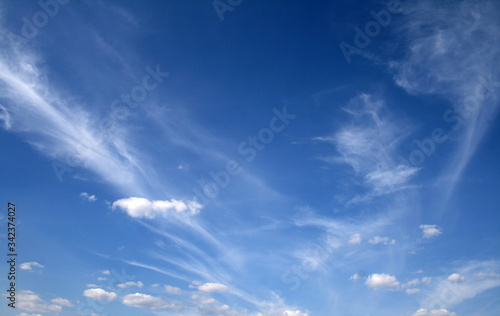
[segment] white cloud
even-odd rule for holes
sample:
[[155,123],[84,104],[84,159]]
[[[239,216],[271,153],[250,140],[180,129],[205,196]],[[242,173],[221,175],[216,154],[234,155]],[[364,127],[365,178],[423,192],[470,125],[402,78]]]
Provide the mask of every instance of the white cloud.
[[62,306],[70,307],[74,307],[74,306],[69,300],[61,298],[55,298],[50,301],[53,303]]
[[423,236],[424,238],[428,239],[430,238],[440,236],[438,235],[442,234],[441,228],[436,225],[420,225],[420,229],[422,230]]
[[487,278],[500,278],[500,274],[492,272],[488,273],[482,272],[478,272],[473,274],[474,277],[482,279]]
[[206,283],[198,286],[198,290],[202,291],[203,292],[224,292],[228,290],[228,287],[222,284],[216,283]]
[[349,279],[353,281],[356,281],[362,279],[362,278],[359,274],[356,274],[352,275]]
[[[498,99],[500,90],[497,83],[489,84],[487,91],[481,82],[496,82],[500,76],[499,67],[491,67],[500,63],[499,49],[500,45],[500,28],[497,1],[458,1],[453,5],[442,6],[435,1],[419,1],[408,4],[407,8],[411,15],[400,28],[397,38],[408,41],[407,55],[401,59],[391,63],[395,82],[411,94],[434,94],[446,99],[454,106],[456,112],[461,113],[461,129],[456,131],[462,134],[455,137],[460,141],[441,179],[449,179],[450,183],[446,187],[443,198],[447,200],[486,132],[489,127],[488,120],[495,116],[499,106]],[[465,105],[473,103],[477,102],[477,111],[464,111]],[[467,119],[462,118],[467,115]]]
[[371,276],[370,274],[365,282],[365,284],[368,286],[375,289],[387,287],[396,287],[400,284],[397,280],[395,276],[393,276],[385,274],[372,274]]
[[283,312],[283,316],[309,316],[309,314],[307,313],[305,313],[299,310],[293,311],[288,311],[290,310]]
[[98,277],[97,280],[100,281],[104,281],[108,279],[104,277],[103,277]]
[[165,285],[164,288],[167,293],[172,294],[180,295],[182,292],[180,288],[174,287],[169,285]]
[[89,195],[89,194],[85,192],[81,192],[83,193],[80,193],[80,197],[90,202],[95,202],[97,199],[95,195]]
[[117,294],[113,292],[108,292],[100,288],[94,288],[86,290],[83,293],[84,296],[97,300],[112,301],[116,299],[117,298]]
[[35,314],[32,314],[24,313],[24,312],[17,315],[19,316],[44,316],[41,314],[37,314],[39,313]]
[[429,284],[431,282],[432,278],[430,277],[423,277],[421,281],[423,282],[421,283]]
[[406,293],[410,295],[413,294],[415,294],[421,291],[420,289],[416,288],[412,288],[410,289],[406,289]]
[[454,273],[447,277],[448,281],[453,282],[463,282],[465,281],[465,277],[458,274],[458,273]]
[[449,312],[449,311],[445,309],[435,310],[428,311],[424,309],[420,309],[412,316],[456,316],[456,313],[452,312]]
[[44,266],[36,262],[24,262],[26,263],[21,263],[19,267],[23,270],[33,271],[33,269],[34,267],[39,268],[44,268]]
[[377,244],[382,243],[385,245],[391,244],[395,244],[395,240],[394,239],[390,240],[389,237],[386,237],[376,236],[372,238],[368,241],[371,244]]
[[42,300],[38,295],[31,291],[20,291],[18,295],[18,303],[17,307],[22,310],[24,310],[33,313],[44,313],[57,312],[57,313],[62,311],[62,306],[54,304],[49,304]]
[[361,235],[358,233],[351,235],[349,241],[347,241],[351,244],[357,244],[361,243],[362,239]]
[[344,126],[331,137],[316,137],[315,140],[332,143],[336,148],[339,155],[331,157],[320,157],[324,161],[336,164],[340,163],[349,165],[358,177],[363,180],[364,185],[372,189],[369,193],[363,196],[357,196],[350,200],[347,204],[369,200],[376,196],[391,193],[406,188],[410,179],[417,173],[419,169],[402,162],[398,158],[397,147],[408,134],[409,128],[391,118],[383,101],[367,94],[362,94],[350,100],[348,105],[344,110],[352,116],[352,122]]
[[421,302],[421,306],[428,309],[443,308],[449,308],[457,305],[465,300],[470,299],[487,290],[500,286],[500,278],[467,278],[465,283],[465,276],[485,270],[497,270],[500,266],[498,261],[472,261],[461,267],[455,267],[456,273],[447,276],[435,277],[440,282],[436,282],[434,287]]
[[152,309],[154,310],[157,309],[173,308],[176,306],[174,304],[170,303],[164,301],[160,298],[145,294],[137,293],[125,295],[122,301],[123,304],[134,307]]
[[403,288],[407,287],[411,287],[419,284],[420,282],[420,280],[418,279],[414,279],[402,285]]
[[11,128],[11,120],[10,115],[5,107],[1,104],[0,105],[0,121],[3,122],[3,128],[7,130]]
[[101,286],[94,284],[87,284],[86,287],[93,288],[98,288]]
[[118,208],[126,212],[130,216],[136,218],[145,218],[152,219],[160,215],[165,216],[170,212],[174,211],[177,213],[186,213],[188,210],[190,215],[194,215],[198,213],[202,207],[200,204],[194,201],[187,201],[187,202],[171,199],[170,201],[166,200],[161,200],[149,201],[148,199],[135,197],[129,197],[131,198],[121,199],[113,202],[112,207],[113,210]]
[[110,275],[110,271],[108,270],[102,270],[101,273],[105,275]]
[[118,284],[117,287],[122,288],[126,288],[136,286],[134,287],[142,288],[142,287],[144,284],[140,281],[136,282],[130,281],[123,284]]

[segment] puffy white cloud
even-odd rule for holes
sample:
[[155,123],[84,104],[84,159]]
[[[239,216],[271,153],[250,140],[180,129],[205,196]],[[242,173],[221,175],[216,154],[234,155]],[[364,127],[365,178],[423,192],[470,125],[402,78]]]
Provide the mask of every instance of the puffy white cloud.
[[386,237],[376,236],[372,238],[368,241],[371,244],[377,244],[382,243],[385,245],[391,244],[395,244],[395,240],[394,239],[390,240],[389,237]]
[[89,194],[85,192],[81,192],[83,193],[80,193],[80,197],[90,202],[95,202],[97,199],[95,195],[89,195]]
[[123,284],[118,284],[117,287],[122,288],[126,288],[135,286],[141,289],[144,284],[140,281],[136,282],[130,281]]
[[440,228],[436,225],[420,225],[420,229],[422,230],[423,236],[424,238],[428,239],[430,238],[440,236],[438,235],[442,234],[441,228]]
[[27,290],[28,291],[20,291],[18,295],[18,303],[17,307],[22,310],[33,313],[40,313],[61,312],[62,310],[62,306],[54,304],[52,305],[47,303],[41,299],[38,295],[31,291]]
[[161,200],[149,201],[148,199],[136,197],[129,197],[131,198],[121,199],[112,203],[112,210],[119,209],[126,212],[130,216],[136,218],[143,218],[152,219],[161,215],[165,216],[168,212],[175,211],[175,213],[181,213],[193,215],[197,214],[203,206],[195,201],[186,201],[188,202],[172,199],[170,201],[166,200]]
[[74,306],[69,300],[61,298],[56,298],[51,300],[52,303],[62,306],[70,307],[74,307]]
[[361,243],[362,239],[361,235],[358,233],[351,235],[349,241],[347,241],[351,244],[357,244]]
[[122,303],[128,306],[136,307],[141,308],[156,309],[175,308],[174,304],[163,301],[161,298],[152,296],[146,294],[137,293],[133,294],[129,294],[124,296]]
[[110,271],[108,270],[102,270],[101,273],[105,275],[110,275]]
[[307,313],[305,313],[299,310],[293,311],[288,310],[283,313],[283,316],[309,316],[309,314]]
[[173,294],[180,295],[182,292],[180,288],[174,287],[169,285],[165,285],[164,287],[166,292],[170,294]]
[[449,310],[444,309],[434,310],[428,311],[424,309],[420,309],[412,316],[456,316],[456,313],[452,312],[447,311]]
[[423,277],[421,281],[423,282],[421,283],[429,284],[431,282],[432,278],[430,277]]
[[453,282],[461,282],[465,281],[465,277],[460,275],[461,274],[455,273],[454,273],[447,277],[448,281]]
[[100,288],[91,288],[93,289],[88,289],[83,292],[83,295],[90,298],[97,300],[113,301],[117,298],[117,294],[113,292],[108,292]]
[[44,266],[36,262],[24,262],[26,263],[21,263],[19,267],[20,267],[21,271],[22,270],[34,271],[33,270],[34,267],[39,268],[44,268]]
[[198,286],[198,290],[205,292],[224,292],[228,290],[228,287],[222,284],[216,283],[206,283]]
[[24,312],[17,315],[19,316],[44,316],[41,314],[32,314],[24,313]]
[[369,275],[365,283],[366,285],[375,289],[387,287],[396,287],[400,284],[397,280],[395,276],[393,276],[385,274],[371,274],[373,275]]
[[412,295],[410,294],[415,294],[421,291],[420,289],[416,288],[412,288],[410,289],[406,289],[406,293]]

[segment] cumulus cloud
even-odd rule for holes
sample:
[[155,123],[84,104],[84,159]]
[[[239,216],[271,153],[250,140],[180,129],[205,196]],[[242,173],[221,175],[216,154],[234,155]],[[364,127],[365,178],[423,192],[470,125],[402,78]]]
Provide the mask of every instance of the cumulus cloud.
[[197,214],[203,206],[195,201],[183,201],[172,199],[170,201],[166,200],[159,200],[151,201],[145,198],[131,197],[130,198],[122,199],[113,202],[112,206],[112,210],[119,209],[126,212],[130,216],[136,218],[143,218],[152,219],[158,216],[166,216],[169,212],[182,213],[193,215]]
[[135,286],[136,287],[141,288],[144,284],[140,281],[136,282],[130,281],[122,284],[118,284],[117,287],[122,288],[126,288]]
[[376,236],[372,238],[368,241],[371,244],[377,244],[382,243],[385,245],[391,244],[395,244],[395,240],[393,238],[392,240],[387,237]]
[[88,289],[83,292],[83,295],[90,298],[101,301],[101,300],[106,301],[112,301],[116,299],[117,298],[117,294],[113,292],[108,292],[100,288],[91,288],[93,289]]
[[44,266],[36,262],[24,262],[26,263],[21,263],[19,267],[23,270],[33,271],[33,268],[44,268]]
[[169,285],[165,285],[164,288],[167,293],[171,294],[180,295],[182,292],[180,288],[174,287]]
[[465,277],[460,275],[461,274],[455,273],[454,273],[447,277],[448,281],[453,282],[461,282],[465,281]]
[[70,307],[74,307],[74,306],[69,300],[61,298],[55,298],[50,301],[53,303],[62,306]]
[[415,294],[421,291],[420,289],[416,288],[412,288],[410,289],[406,289],[406,293],[410,295],[413,294]]
[[375,289],[381,288],[385,288],[398,287],[400,284],[397,280],[395,276],[393,276],[386,274],[372,274],[371,276],[370,274],[365,282],[365,284],[368,286]]
[[89,194],[85,192],[81,192],[83,193],[80,193],[80,197],[90,202],[95,202],[97,199],[95,195],[89,195]]
[[222,284],[216,283],[206,283],[198,286],[198,290],[202,291],[203,292],[224,292],[228,290],[228,287]]
[[429,239],[430,238],[440,236],[438,235],[442,234],[441,228],[436,225],[420,225],[420,229],[421,229],[423,234],[423,238]]
[[299,310],[294,311],[290,311],[288,310],[283,313],[283,316],[309,316],[309,314],[307,313],[305,313]]
[[122,301],[123,304],[134,307],[152,309],[154,310],[157,309],[173,308],[176,306],[174,304],[163,301],[161,298],[152,296],[146,294],[137,293],[125,295]]
[[17,307],[22,310],[32,313],[47,313],[54,312],[58,313],[62,311],[62,307],[60,305],[52,304],[48,304],[32,291],[27,290],[25,291],[20,291],[18,294],[18,303]]
[[432,278],[430,277],[423,277],[421,281],[423,282],[421,283],[429,284],[431,282]]
[[357,244],[361,243],[362,239],[361,235],[358,233],[351,235],[349,241],[347,241],[351,244]]
[[412,316],[456,316],[456,313],[452,312],[447,311],[449,310],[443,309],[427,311],[426,309],[420,309]]

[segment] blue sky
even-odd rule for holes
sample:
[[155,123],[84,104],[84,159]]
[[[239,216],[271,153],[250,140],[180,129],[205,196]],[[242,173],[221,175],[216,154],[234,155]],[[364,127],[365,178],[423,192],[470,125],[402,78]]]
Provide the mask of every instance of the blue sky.
[[[17,207],[17,309],[8,308],[6,299],[0,306],[2,315],[180,315],[312,316],[316,315],[487,316],[500,314],[500,222],[498,120],[500,89],[500,4],[495,1],[274,1],[223,0],[217,1],[80,1],[0,1],[0,119],[2,203],[14,202]],[[1,246],[7,253],[7,205],[1,215]],[[2,271],[7,274],[6,260],[2,260]],[[8,289],[6,276],[1,287]]]

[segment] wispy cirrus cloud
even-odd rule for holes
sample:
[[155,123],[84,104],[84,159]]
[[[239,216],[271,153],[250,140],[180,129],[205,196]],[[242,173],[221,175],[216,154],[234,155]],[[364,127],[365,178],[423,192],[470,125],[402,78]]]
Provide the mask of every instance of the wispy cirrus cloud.
[[338,155],[321,158],[332,163],[340,163],[349,165],[357,176],[361,178],[364,185],[371,190],[363,196],[358,196],[350,200],[351,203],[370,199],[376,196],[400,190],[406,187],[410,179],[418,172],[418,168],[414,167],[402,162],[398,158],[396,150],[401,141],[408,133],[408,129],[397,123],[390,118],[385,105],[383,101],[373,96],[366,94],[362,94],[350,100],[344,109],[351,117],[351,122],[343,125],[340,129],[331,136],[313,138],[313,140],[328,142],[335,146]]
[[498,111],[498,99],[500,94],[500,23],[498,19],[499,5],[497,1],[481,0],[483,1],[459,1],[443,7],[432,1],[424,1],[408,4],[407,9],[411,14],[395,32],[409,43],[401,58],[390,62],[396,84],[412,94],[429,94],[438,95],[451,103],[453,111],[443,118],[447,123],[452,122],[459,135],[456,149],[441,178],[452,183],[446,187],[447,193],[443,196],[446,200],[475,151],[477,147]]

